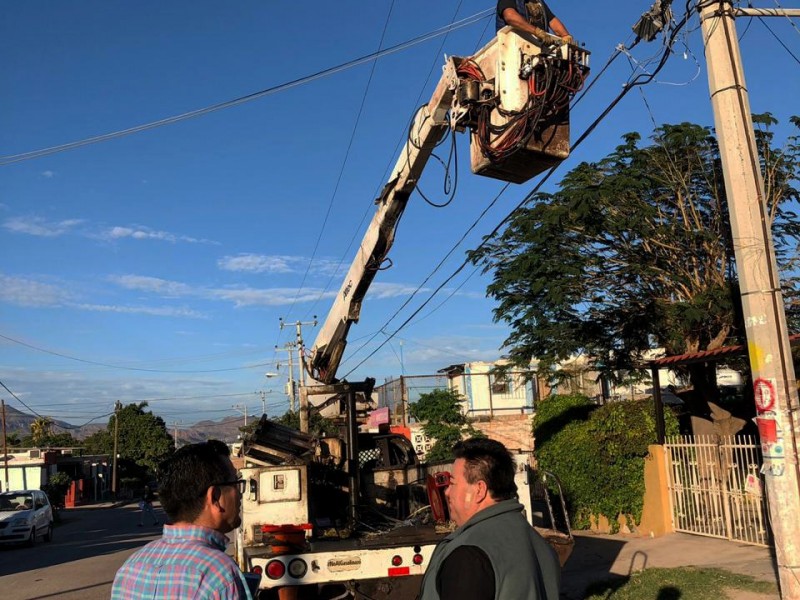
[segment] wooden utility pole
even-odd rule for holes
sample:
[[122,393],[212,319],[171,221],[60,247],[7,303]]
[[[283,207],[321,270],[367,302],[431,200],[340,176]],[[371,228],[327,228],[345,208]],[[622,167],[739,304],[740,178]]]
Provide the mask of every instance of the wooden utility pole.
[[[298,383],[301,390],[299,411],[300,415],[300,431],[307,434],[309,430],[309,412],[308,395],[301,392],[305,387],[304,344],[302,334],[302,326],[317,326],[316,316],[314,316],[314,320],[309,322],[304,322],[298,321],[293,324],[296,326],[296,346],[298,354]],[[279,319],[281,330],[286,325],[281,318]]]
[[[790,348],[784,305],[772,238],[769,210],[767,206],[735,24],[735,14],[748,15],[747,9],[735,9],[731,0],[713,0],[698,3],[706,52],[709,86],[721,156],[739,280],[764,463],[763,464],[782,599],[800,600],[800,473],[798,469],[798,441],[800,437],[797,386]],[[763,15],[760,9],[754,9],[754,14]]]
[[4,399],[0,399],[0,404],[2,407],[2,417],[3,425],[2,423],[3,443],[4,465],[4,487],[2,491],[10,491],[8,463],[7,440],[6,417],[6,413]]
[[114,420],[115,418],[114,433],[113,455],[112,460],[112,497],[115,501],[117,498],[118,466],[118,461],[117,457],[118,451],[119,423],[119,412],[121,404],[119,400],[115,403]]

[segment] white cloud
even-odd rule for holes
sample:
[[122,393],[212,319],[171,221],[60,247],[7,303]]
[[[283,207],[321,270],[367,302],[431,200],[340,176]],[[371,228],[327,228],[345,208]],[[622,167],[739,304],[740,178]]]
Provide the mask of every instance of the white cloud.
[[133,275],[109,276],[109,280],[126,289],[144,291],[159,294],[168,297],[174,297],[196,295],[199,293],[190,286],[185,284],[153,277]]
[[275,273],[286,273],[293,272],[294,268],[290,264],[298,261],[298,257],[282,256],[269,256],[253,254],[241,254],[237,256],[227,256],[220,259],[217,262],[219,268],[226,271],[260,273],[266,272]]
[[[371,285],[368,296],[373,299],[384,299],[411,295],[417,288],[417,286],[402,284],[384,283],[376,282]],[[431,290],[427,288],[421,288],[418,293],[424,293]]]
[[2,227],[15,233],[20,233],[43,237],[54,237],[63,235],[72,232],[76,227],[84,222],[82,219],[68,219],[60,221],[49,222],[41,217],[33,216],[15,217],[4,220]]
[[[245,253],[235,256],[226,256],[218,260],[217,264],[219,268],[226,271],[256,273],[292,273],[305,272],[310,261],[309,257],[280,255],[265,255],[249,253]],[[347,266],[342,264],[337,260],[319,258],[314,260],[308,272],[318,275],[331,275],[346,272]]]
[[164,231],[154,230],[150,228],[141,226],[134,227],[114,226],[100,234],[101,238],[109,240],[116,240],[128,238],[136,240],[150,240],[163,241],[171,243],[183,242],[190,243],[219,244],[216,242],[205,239],[200,239],[183,235],[179,235]]
[[41,307],[62,305],[70,297],[67,293],[56,286],[30,279],[0,275],[0,301],[24,307]]
[[[290,288],[255,289],[250,288],[243,288],[239,289],[221,289],[209,290],[209,297],[233,302],[236,307],[251,306],[279,306],[291,304],[295,301],[299,303],[316,301],[322,292],[320,289],[304,289],[299,295],[296,289]],[[322,294],[321,298],[330,298],[336,295],[337,291],[329,291]]]
[[45,170],[40,174],[44,177],[49,179],[54,177],[55,176],[55,172],[51,170]]
[[111,312],[123,314],[144,314],[154,316],[179,317],[202,319],[208,317],[204,313],[191,309],[183,307],[157,307],[135,306],[101,305],[89,304],[74,304],[74,308],[96,312]]

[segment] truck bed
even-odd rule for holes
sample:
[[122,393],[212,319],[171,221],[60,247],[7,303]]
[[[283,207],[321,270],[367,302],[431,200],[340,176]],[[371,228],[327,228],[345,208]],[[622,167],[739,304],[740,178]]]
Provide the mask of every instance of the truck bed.
[[[433,524],[427,525],[411,525],[403,526],[384,532],[377,532],[355,533],[347,539],[315,539],[311,540],[304,552],[339,552],[355,550],[388,549],[398,547],[420,546],[438,543],[446,534],[437,532]],[[263,546],[252,546],[247,548],[247,553],[251,558],[262,557],[271,557],[273,553],[269,545]]]

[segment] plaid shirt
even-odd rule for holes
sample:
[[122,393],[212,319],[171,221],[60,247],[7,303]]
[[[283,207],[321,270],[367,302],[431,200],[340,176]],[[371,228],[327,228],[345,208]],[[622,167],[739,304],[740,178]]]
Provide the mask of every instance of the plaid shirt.
[[219,532],[205,527],[186,525],[167,526],[164,529],[163,537],[146,545],[131,556],[117,572],[112,589],[111,600],[170,600],[174,599],[217,600],[252,600],[244,577],[232,558],[224,553],[227,538]]

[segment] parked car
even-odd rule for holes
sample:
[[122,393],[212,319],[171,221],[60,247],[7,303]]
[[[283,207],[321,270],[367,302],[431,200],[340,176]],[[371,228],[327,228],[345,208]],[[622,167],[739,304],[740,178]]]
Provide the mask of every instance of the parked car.
[[0,543],[14,543],[27,542],[34,545],[38,538],[42,538],[46,541],[52,541],[53,521],[53,510],[45,493],[39,490],[24,490],[22,491],[12,491],[0,493]]

